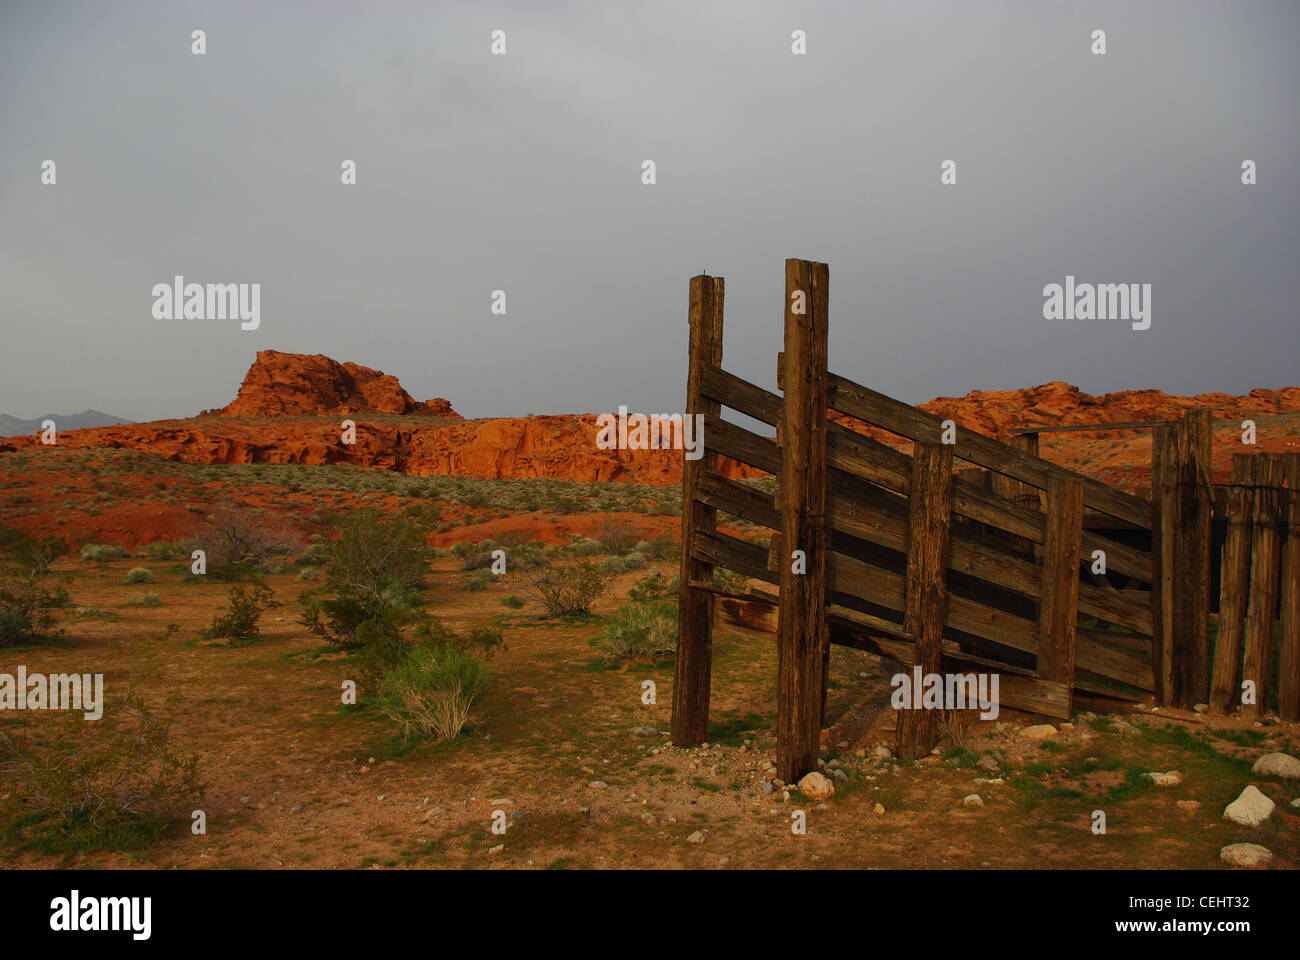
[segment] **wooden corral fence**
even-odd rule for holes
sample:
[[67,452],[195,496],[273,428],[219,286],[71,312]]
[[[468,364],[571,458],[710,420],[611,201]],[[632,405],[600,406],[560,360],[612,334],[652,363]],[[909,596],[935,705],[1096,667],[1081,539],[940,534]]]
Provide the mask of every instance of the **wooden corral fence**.
[[[685,462],[678,647],[674,678],[672,736],[678,747],[707,741],[715,597],[777,606],[777,769],[787,782],[817,767],[831,644],[868,650],[925,673],[997,673],[1000,705],[1057,718],[1070,717],[1074,693],[1139,700],[1154,692],[1161,703],[1191,702],[1209,682],[1207,635],[1211,554],[1208,410],[1159,428],[1153,503],[1039,458],[1034,434],[1001,443],[828,372],[828,267],[791,259],[786,264],[784,353],[778,358],[778,395],[722,369],[724,278],[698,275],[690,281],[690,343],[686,412],[704,414],[704,456]],[[900,756],[920,757],[935,745],[937,719],[932,710],[901,710],[895,732]],[[775,494],[718,473],[719,454],[755,467],[777,478]],[[720,532],[718,512],[770,530],[768,545]],[[720,588],[712,577],[716,566],[777,587],[777,592]],[[723,406],[770,426],[775,440],[721,418]],[[896,442],[891,445],[844,424],[848,418]]]
[[[1300,721],[1300,454],[1235,454],[1232,459],[1231,485],[1226,498],[1227,531],[1222,548],[1218,620],[1209,703],[1214,712],[1227,714],[1239,706],[1243,717],[1261,717],[1274,661],[1274,620],[1280,618],[1277,647],[1278,677],[1278,712],[1283,720]],[[1245,697],[1243,687],[1247,680],[1252,684],[1252,696]]]

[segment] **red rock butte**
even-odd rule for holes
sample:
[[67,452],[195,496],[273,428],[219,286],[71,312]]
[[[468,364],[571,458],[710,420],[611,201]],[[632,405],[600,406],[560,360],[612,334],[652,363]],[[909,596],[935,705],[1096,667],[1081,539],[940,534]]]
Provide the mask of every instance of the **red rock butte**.
[[259,351],[242,384],[235,400],[219,412],[227,416],[305,416],[352,413],[423,414],[453,418],[460,418],[446,399],[437,398],[422,402],[414,400],[401,386],[397,378],[374,369],[350,362],[340,364],[327,356],[286,353],[273,350]]

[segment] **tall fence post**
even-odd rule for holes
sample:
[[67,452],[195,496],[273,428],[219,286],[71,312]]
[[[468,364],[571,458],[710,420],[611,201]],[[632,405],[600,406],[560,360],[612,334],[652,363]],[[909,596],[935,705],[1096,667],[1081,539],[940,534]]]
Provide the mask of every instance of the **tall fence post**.
[[[941,639],[947,611],[946,579],[949,561],[953,445],[917,443],[914,448],[906,559],[904,628],[915,640],[915,666],[920,667],[923,676],[941,673]],[[900,710],[896,725],[896,753],[907,760],[929,755],[935,744],[937,721],[933,711],[922,707],[920,689],[913,692],[912,708]]]
[[1257,719],[1263,714],[1267,687],[1272,665],[1272,649],[1279,574],[1280,542],[1278,527],[1284,466],[1280,455],[1259,454],[1252,457],[1257,472],[1252,525],[1251,564],[1250,586],[1244,632],[1244,646],[1242,676],[1243,684],[1248,681],[1254,685],[1253,702],[1242,702],[1241,716],[1247,719]]
[[1282,719],[1288,721],[1300,721],[1300,453],[1285,454],[1285,476],[1287,485],[1286,536],[1280,573],[1281,634],[1279,660],[1279,713]]
[[1176,704],[1186,710],[1209,699],[1209,630],[1212,536],[1211,434],[1212,412],[1208,407],[1188,411],[1179,425],[1178,532],[1175,556],[1176,560],[1174,643]]
[[[828,265],[799,260],[786,260],[783,408],[780,436],[782,460],[779,495],[784,553],[781,566],[778,629],[777,766],[779,777],[790,783],[816,767],[823,717],[824,653],[828,640],[826,616],[826,540],[824,526],[827,435]],[[795,550],[803,552],[799,560],[792,555]]]
[[[695,746],[707,740],[710,698],[713,597],[705,591],[691,586],[692,582],[712,582],[713,566],[692,556],[692,541],[696,532],[711,534],[716,530],[716,510],[697,501],[696,495],[700,470],[716,471],[717,455],[708,451],[707,444],[702,459],[683,461],[682,532],[677,656],[674,669],[673,702],[671,725],[672,742],[679,747]],[[721,365],[724,294],[723,277],[696,276],[690,280],[689,309],[689,360],[685,414],[718,417],[721,412],[720,404],[703,396],[704,367]]]
[[1072,701],[1077,642],[1078,597],[1082,540],[1084,487],[1082,479],[1051,476],[1048,481],[1046,496],[1046,523],[1041,574],[1042,593],[1038,640],[1038,672],[1045,679],[1065,684]]
[[1253,503],[1252,466],[1256,458],[1247,454],[1234,454],[1232,458],[1231,481],[1227,502],[1227,530],[1222,551],[1218,624],[1214,654],[1210,705],[1213,712],[1220,715],[1228,715],[1238,701],[1240,688],[1241,654],[1250,577],[1251,536]]
[[1176,431],[1173,424],[1155,427],[1153,434],[1152,470],[1152,606],[1153,622],[1152,655],[1156,702],[1161,705],[1171,704],[1174,698],[1173,659],[1176,520],[1177,499],[1174,467],[1178,459]]

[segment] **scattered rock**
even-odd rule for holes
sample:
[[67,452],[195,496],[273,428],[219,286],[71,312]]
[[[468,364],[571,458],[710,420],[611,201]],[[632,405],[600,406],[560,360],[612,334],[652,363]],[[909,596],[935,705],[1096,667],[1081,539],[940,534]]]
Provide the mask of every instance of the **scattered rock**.
[[1291,800],[1290,806],[1294,808],[1300,809],[1300,796]]
[[1285,778],[1300,778],[1300,761],[1295,758],[1284,753],[1275,752],[1264,755],[1257,760],[1252,769],[1257,774],[1268,776],[1277,776]]
[[1020,736],[1025,739],[1037,741],[1052,737],[1058,732],[1056,727],[1050,724],[1036,724],[1021,729]]
[[706,841],[704,835],[701,831],[696,830],[687,837],[687,842],[691,844],[702,844]]
[[632,731],[633,735],[639,737],[657,737],[662,733],[653,727],[642,725],[636,725]]
[[1194,813],[1200,809],[1201,803],[1195,800],[1178,800],[1177,807],[1184,812],[1189,813]]
[[1256,827],[1270,816],[1275,806],[1272,800],[1252,785],[1248,785],[1242,792],[1240,796],[1225,808],[1223,818],[1242,825]]
[[488,849],[488,855],[495,855],[501,853],[504,849],[504,844],[499,844],[495,846]]
[[763,795],[770,795],[776,791],[776,786],[772,781],[768,780],[763,782],[761,788]]
[[1170,787],[1180,785],[1183,781],[1183,776],[1178,772],[1173,770],[1165,772],[1148,772],[1142,775],[1149,779],[1158,787]]
[[1198,703],[1193,706],[1194,711],[1199,714],[1207,714],[1210,709],[1209,705],[1205,703]]
[[1069,732],[1074,730],[1074,724],[1070,722],[1062,722],[1060,725],[1060,730],[1063,732]]
[[595,780],[588,784],[589,788],[601,790],[607,789],[608,785],[605,781]]
[[1114,731],[1122,735],[1132,737],[1141,735],[1141,731],[1135,726],[1123,720],[1114,722],[1113,727]]
[[653,814],[646,812],[641,815],[642,822],[652,826],[657,824],[657,819]]
[[848,777],[843,770],[839,768],[835,768],[832,772],[833,780],[837,782],[843,782],[847,781]]
[[874,813],[877,815],[885,815],[886,809],[883,804],[877,802],[874,807]]
[[1220,852],[1220,859],[1226,863],[1235,866],[1251,868],[1265,865],[1273,859],[1273,853],[1261,845],[1251,843],[1236,843],[1223,847]]
[[815,801],[828,799],[834,795],[834,786],[831,780],[819,772],[813,772],[804,776],[798,783],[798,789],[806,796]]
[[980,758],[977,764],[981,768],[989,772],[995,773],[1000,772],[1000,767],[996,758],[990,754],[986,754]]
[[984,806],[984,802],[981,796],[977,794],[971,794],[964,797],[961,802],[963,806],[967,806],[980,807]]
[[890,760],[893,756],[891,749],[889,747],[882,744],[877,746],[873,751],[873,757],[883,760]]
[[502,798],[498,798],[491,801],[491,806],[513,806],[514,802],[512,799],[503,797]]

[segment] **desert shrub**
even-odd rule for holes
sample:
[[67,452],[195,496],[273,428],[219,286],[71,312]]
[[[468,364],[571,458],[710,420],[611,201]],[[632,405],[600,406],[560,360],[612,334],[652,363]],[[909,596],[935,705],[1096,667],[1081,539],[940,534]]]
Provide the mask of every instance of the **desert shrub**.
[[168,723],[157,718],[142,700],[129,693],[106,706],[101,720],[88,724],[78,712],[59,714],[25,732],[10,734],[0,729],[0,779],[5,780],[8,800],[6,839],[15,845],[50,852],[74,853],[95,849],[129,849],[153,841],[170,826],[188,818],[204,793],[197,756],[180,753],[171,740]]
[[511,594],[501,599],[501,604],[512,609],[521,609],[526,603],[519,595]]
[[634,551],[623,555],[607,557],[601,562],[601,570],[608,574],[615,575],[644,568],[647,564],[644,556]]
[[464,585],[464,589],[468,591],[480,591],[486,589],[492,581],[494,577],[490,569],[479,569],[472,572],[465,580]]
[[664,501],[658,501],[647,511],[648,515],[655,516],[680,516],[682,511],[680,502]]
[[602,545],[598,540],[590,538],[576,538],[570,546],[570,551],[577,556],[586,557],[598,555],[605,551]]
[[161,600],[158,595],[151,593],[147,593],[127,601],[125,605],[133,607],[155,607],[161,605]]
[[529,575],[535,594],[550,616],[589,615],[593,603],[607,592],[612,578],[591,561],[581,561],[576,563],[544,567],[538,575]]
[[486,688],[490,675],[480,660],[453,643],[431,646],[421,645],[413,647],[383,678],[376,701],[377,709],[398,723],[403,739],[434,737],[439,740],[451,739],[459,734],[469,719],[470,709]]
[[597,538],[605,552],[613,554],[625,554],[632,549],[637,540],[635,528],[626,521],[608,517],[602,524]]
[[318,566],[326,562],[329,552],[329,544],[318,542],[309,545],[294,559],[294,566]]
[[102,563],[113,559],[128,557],[128,553],[124,548],[113,544],[86,544],[81,550],[81,560]]
[[649,662],[675,654],[678,628],[678,615],[676,605],[667,600],[648,600],[628,604],[616,611],[600,634],[592,641],[607,663],[636,661]]
[[142,567],[136,567],[129,570],[123,581],[124,584],[142,584],[155,582],[154,574],[149,569]]
[[428,552],[422,526],[406,518],[387,518],[370,508],[352,512],[339,523],[339,536],[329,544],[325,582],[300,596],[304,609],[302,623],[325,639],[349,651],[375,644],[379,664],[387,660],[390,653],[404,646],[403,631],[423,617],[417,588],[421,586]]
[[155,560],[172,560],[188,555],[188,551],[183,551],[180,543],[161,541],[148,543],[138,551],[139,555]]
[[634,585],[627,590],[627,595],[633,602],[655,599],[667,598],[676,596],[677,592],[660,571],[656,570],[651,573],[638,579]]
[[472,629],[468,634],[459,634],[434,617],[427,617],[413,632],[413,645],[420,645],[432,647],[453,646],[469,654],[489,659],[500,649],[504,647],[504,635],[500,628],[491,626]]
[[471,571],[489,569],[493,562],[494,558],[491,550],[477,550],[465,557],[463,561],[462,569],[466,571]]
[[639,542],[635,547],[636,551],[649,559],[658,560],[676,560],[680,558],[680,545],[673,537],[666,535],[659,535],[652,540]]
[[308,566],[302,569],[296,578],[297,582],[314,582],[320,578],[320,567]]
[[47,638],[55,632],[53,611],[68,604],[67,590],[51,583],[47,569],[55,546],[50,543],[51,538],[34,539],[8,528],[0,528],[0,648]]
[[48,534],[38,537],[32,537],[10,528],[0,526],[0,559],[4,559],[38,574],[45,574],[54,560],[70,551],[69,545],[63,538]]
[[450,550],[452,555],[460,559],[464,559],[477,549],[476,545],[469,541],[458,541],[451,546]]
[[508,564],[510,568],[522,569],[539,566],[544,562],[546,554],[544,545],[536,542],[524,542],[509,548],[507,555]]
[[223,639],[238,643],[260,639],[259,619],[267,609],[279,606],[271,590],[264,582],[255,581],[249,584],[232,584],[228,591],[228,600],[226,609],[215,617],[207,631],[202,635],[204,639]]
[[232,506],[222,506],[212,514],[204,530],[198,538],[200,548],[206,552],[210,575],[215,575],[219,578],[237,579],[266,569],[270,557],[293,551],[293,547],[286,542],[292,535],[282,531],[268,530],[265,523],[252,511]]

